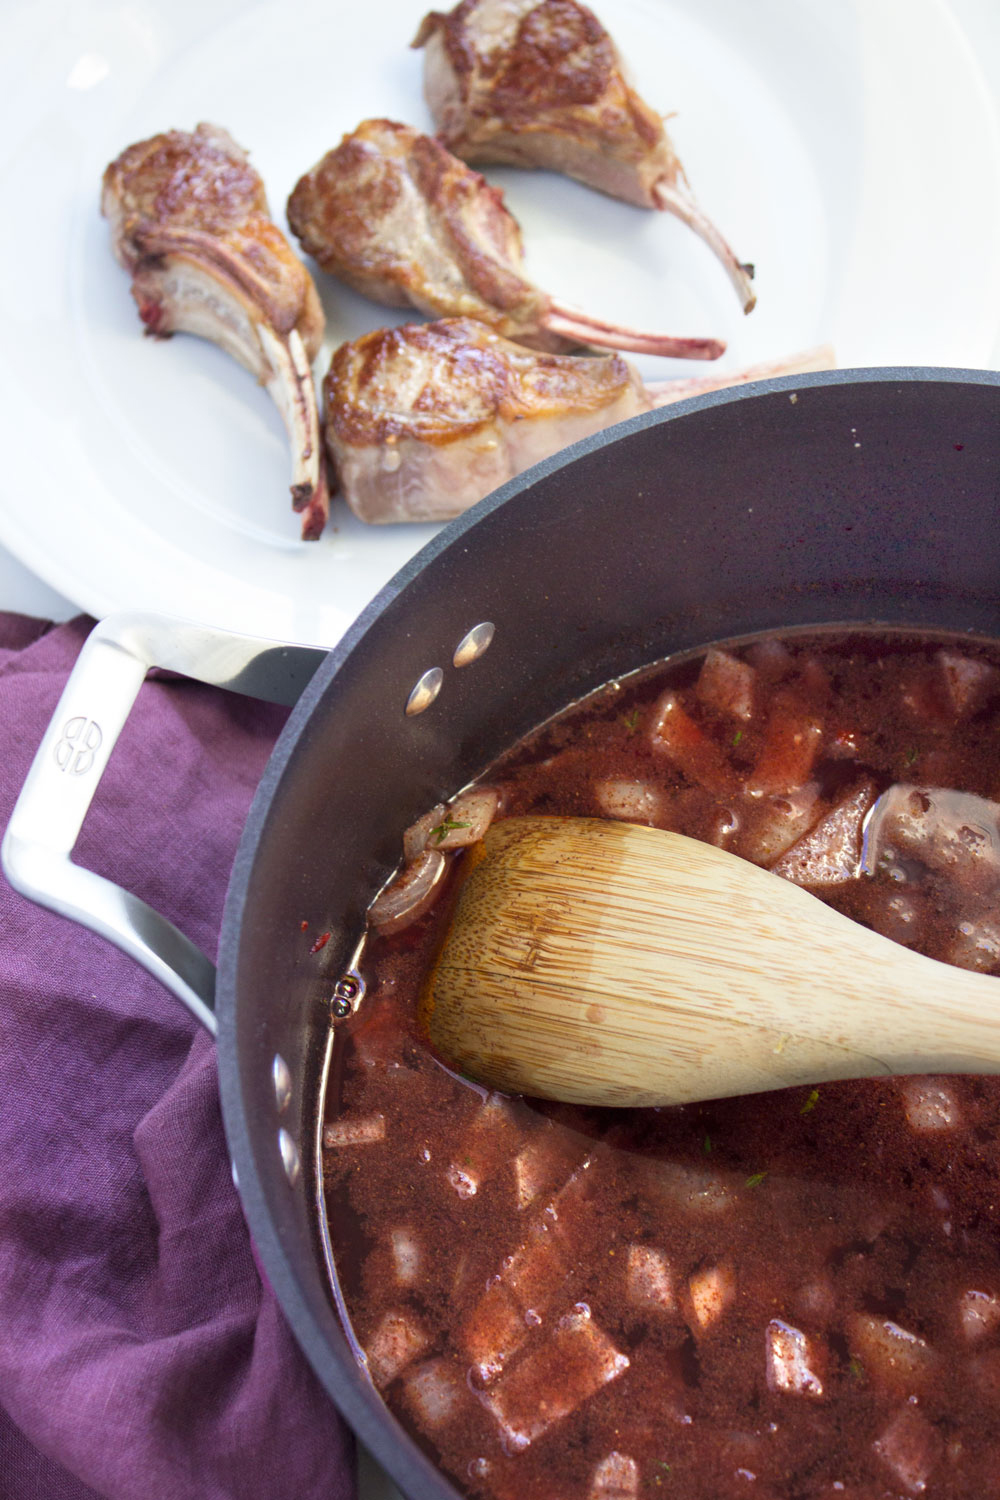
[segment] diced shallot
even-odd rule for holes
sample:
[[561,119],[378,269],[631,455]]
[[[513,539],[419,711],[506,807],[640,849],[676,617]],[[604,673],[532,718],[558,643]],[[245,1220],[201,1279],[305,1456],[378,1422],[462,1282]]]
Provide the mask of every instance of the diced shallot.
[[736,847],[739,854],[752,862],[771,867],[811,828],[821,809],[818,783],[810,781],[796,791],[787,794],[760,799],[746,819]]
[[772,637],[755,643],[748,648],[745,654],[748,661],[763,680],[770,682],[779,681],[790,675],[794,668],[795,660],[788,648],[782,641]]
[[688,1290],[696,1331],[706,1331],[721,1318],[734,1299],[736,1290],[736,1282],[732,1269],[723,1263],[699,1268],[689,1277]]
[[551,1191],[560,1180],[564,1180],[570,1165],[570,1151],[575,1149],[550,1121],[546,1121],[518,1152],[513,1162],[517,1207],[524,1210],[543,1193]]
[[1000,1328],[1000,1299],[992,1294],[981,1290],[969,1289],[964,1292],[959,1300],[959,1315],[962,1332],[970,1343],[978,1343]]
[[427,849],[411,864],[407,865],[397,877],[379,893],[368,910],[369,921],[383,936],[401,931],[429,910],[439,894],[446,871],[446,859],[438,849]]
[[402,1370],[422,1353],[429,1343],[429,1337],[414,1315],[407,1310],[387,1312],[373,1334],[365,1351],[371,1373],[376,1385],[384,1386],[390,1383]]
[[511,1454],[522,1451],[557,1422],[574,1412],[582,1403],[628,1368],[630,1361],[599,1328],[582,1306],[561,1319],[549,1337],[526,1354],[510,1371],[501,1375],[481,1399],[498,1424],[503,1445]]
[[442,1427],[458,1411],[463,1400],[469,1400],[463,1375],[442,1358],[427,1361],[412,1368],[403,1376],[402,1389],[404,1399],[421,1425],[432,1430]]
[[696,697],[707,707],[740,720],[748,720],[752,717],[756,674],[754,668],[726,651],[713,648],[706,655],[695,686]]
[[467,1199],[475,1196],[478,1190],[479,1178],[467,1167],[453,1162],[447,1169],[445,1175],[449,1184],[460,1198]]
[[414,1231],[409,1226],[398,1226],[391,1232],[390,1241],[391,1254],[397,1282],[402,1286],[413,1286],[420,1276],[422,1257],[420,1242]]
[[678,1212],[699,1217],[712,1216],[732,1209],[736,1200],[734,1196],[735,1179],[720,1172],[692,1167],[651,1157],[643,1162],[641,1168],[644,1191],[655,1201],[666,1205],[673,1215]]
[[689,715],[674,692],[669,691],[660,698],[654,709],[650,734],[653,749],[665,755],[684,775],[716,796],[725,797],[735,790],[735,775],[720,747],[707,736]]
[[606,817],[639,824],[656,825],[662,820],[666,805],[666,798],[661,790],[643,781],[621,777],[601,779],[595,786],[595,794],[598,805]]
[[505,1257],[498,1273],[490,1282],[460,1329],[459,1340],[481,1379],[493,1378],[524,1341],[530,1329],[546,1319],[565,1286],[573,1265],[573,1246],[589,1213],[586,1161],[539,1210],[535,1211],[518,1248]]
[[924,1339],[889,1320],[874,1314],[856,1313],[848,1320],[848,1340],[851,1353],[857,1357],[874,1384],[908,1394],[918,1389],[929,1377],[935,1363],[934,1353]]
[[913,1130],[922,1132],[952,1129],[960,1123],[960,1113],[954,1094],[944,1081],[931,1077],[922,1076],[906,1078],[900,1081],[899,1087],[907,1120]]
[[841,884],[857,877],[860,864],[863,819],[875,800],[876,790],[873,782],[867,779],[852,790],[810,830],[787,849],[771,868],[773,872],[794,883],[806,886],[827,886]]
[[496,1376],[510,1357],[523,1343],[529,1331],[524,1315],[509,1287],[496,1278],[490,1282],[459,1331],[459,1341],[478,1379],[484,1383]]
[[629,1248],[626,1266],[626,1296],[629,1303],[639,1311],[672,1311],[677,1307],[671,1267],[666,1255],[656,1248],[634,1243]]
[[803,1332],[780,1319],[773,1319],[767,1324],[766,1339],[766,1371],[768,1384],[771,1389],[782,1392],[819,1397],[823,1395],[823,1383],[817,1371],[817,1354]]
[[935,658],[940,670],[947,697],[956,717],[967,718],[985,706],[991,696],[996,693],[998,685],[998,674],[994,667],[984,662],[951,650],[943,649],[937,653]]
[[592,1477],[588,1500],[635,1500],[639,1493],[639,1467],[635,1460],[617,1451],[613,1451],[597,1464]]
[[380,1113],[360,1118],[343,1117],[324,1125],[323,1134],[323,1145],[327,1148],[334,1148],[369,1144],[383,1140],[386,1135],[386,1123],[384,1114]]
[[793,793],[810,780],[822,743],[823,734],[822,725],[814,709],[794,692],[782,689],[775,693],[767,721],[762,748],[747,783],[747,791],[753,796]]
[[497,1171],[499,1164],[507,1161],[519,1138],[518,1122],[511,1100],[503,1094],[493,1092],[488,1094],[463,1133],[459,1144],[454,1147],[456,1154],[445,1174],[451,1187],[462,1197],[474,1197],[481,1184]]
[[902,1485],[909,1495],[916,1496],[924,1493],[941,1454],[942,1440],[939,1433],[917,1407],[908,1403],[894,1415],[873,1444],[874,1449],[897,1483]]

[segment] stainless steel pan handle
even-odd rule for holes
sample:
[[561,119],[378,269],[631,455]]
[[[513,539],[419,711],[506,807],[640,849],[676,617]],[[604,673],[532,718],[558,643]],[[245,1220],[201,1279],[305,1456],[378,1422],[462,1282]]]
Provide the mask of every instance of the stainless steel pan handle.
[[112,616],[96,626],[86,641],[37,752],[13,812],[0,851],[3,869],[10,884],[26,897],[97,932],[138,961],[186,1004],[199,1021],[214,1033],[215,967],[190,940],[146,903],[105,878],[74,863],[71,856],[96,788],[150,666],[163,667],[206,683],[278,703],[293,704],[326,654],[324,650],[230,633],[180,620],[136,613]]

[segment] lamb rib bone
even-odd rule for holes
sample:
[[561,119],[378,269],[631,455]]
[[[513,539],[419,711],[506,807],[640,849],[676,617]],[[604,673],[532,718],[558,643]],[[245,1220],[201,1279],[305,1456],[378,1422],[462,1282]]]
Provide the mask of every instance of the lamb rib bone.
[[432,316],[473,316],[508,338],[557,353],[582,343],[681,358],[714,359],[723,353],[726,345],[718,339],[680,337],[641,332],[583,314],[555,301],[525,278],[520,227],[504,204],[503,194],[434,139],[409,126],[382,118],[365,120],[298,181],[287,203],[288,220],[302,247],[320,266],[364,295],[391,306],[412,306]]
[[115,256],[132,277],[132,292],[147,332],[160,338],[184,331],[215,341],[263,383],[278,407],[289,435],[293,456],[292,497],[305,541],[320,536],[330,507],[312,365],[325,330],[322,309],[312,280],[269,215],[263,184],[243,151],[222,128],[200,123],[193,133],[172,130],[128,147],[103,173],[102,210],[110,221]]
[[822,371],[835,368],[836,362],[832,344],[824,344],[790,356],[756,363],[736,371],[720,372],[716,375],[701,377],[681,377],[660,381],[646,382],[645,388],[651,403],[651,408],[655,409],[704,393],[773,378]]
[[533,352],[502,337],[475,320],[461,318],[375,330],[337,348],[324,382],[326,442],[347,503],[359,518],[370,523],[447,520],[459,514],[513,476],[570,443],[627,418],[704,390],[777,375],[833,366],[830,346],[791,358],[694,381],[661,382],[647,388],[632,365],[617,353],[592,357]]
[[631,87],[615,44],[592,12],[576,0],[463,0],[448,13],[429,12],[411,45],[425,48],[425,95],[442,142],[465,161],[549,168],[630,203],[673,212],[702,237],[726,270],[746,313],[757,301],[751,285],[753,265],[740,261],[724,237],[696,202],[662,120]]

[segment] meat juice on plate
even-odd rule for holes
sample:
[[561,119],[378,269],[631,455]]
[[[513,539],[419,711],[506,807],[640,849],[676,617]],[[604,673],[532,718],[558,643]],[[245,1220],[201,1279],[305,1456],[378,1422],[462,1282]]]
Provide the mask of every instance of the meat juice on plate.
[[[996,1195],[1000,1080],[982,1077],[868,1079],[670,1108],[625,1111],[586,1109],[489,1093],[446,1069],[416,1034],[415,995],[448,911],[448,880],[442,897],[407,926],[394,913],[366,949],[367,995],[340,1048],[327,1107],[324,1180],[339,1277],[354,1333],[384,1400],[462,1489],[501,1500],[631,1500],[646,1495],[799,1497],[976,1496],[996,1493],[1000,1477],[1000,1198]],[[989,643],[828,631],[708,650],[613,683],[543,726],[492,767],[476,809],[620,818],[685,832],[774,870],[874,929],[942,960],[1000,975],[1000,871],[992,841],[941,827],[935,787],[1000,798],[1000,650]],[[407,841],[411,872],[427,854],[482,831],[457,803],[436,809]],[[898,795],[873,875],[859,871],[863,816],[890,785],[913,789]]]

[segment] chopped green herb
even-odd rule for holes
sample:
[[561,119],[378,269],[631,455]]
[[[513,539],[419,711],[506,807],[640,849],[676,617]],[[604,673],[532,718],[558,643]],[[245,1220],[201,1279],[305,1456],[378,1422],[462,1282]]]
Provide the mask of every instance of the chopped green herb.
[[760,1185],[767,1176],[768,1172],[764,1171],[750,1175],[746,1180],[746,1188],[754,1188]]
[[449,832],[470,827],[469,822],[455,821],[448,814],[443,821],[431,830],[431,837],[437,844],[441,843]]
[[630,734],[635,732],[638,726],[639,720],[639,713],[638,709],[634,709],[628,714],[623,716],[623,723]]
[[911,748],[906,752],[905,759],[905,764],[910,767],[917,760],[919,752],[916,748]]
[[864,1369],[861,1363],[856,1357],[852,1357],[849,1362],[849,1372],[853,1379],[862,1379],[864,1376]]
[[743,729],[738,729],[733,737],[732,743],[734,747],[739,744],[743,737]]
[[668,1473],[672,1472],[671,1471],[671,1465],[664,1461],[659,1461],[658,1467]]
[[806,1100],[800,1110],[800,1114],[804,1115],[812,1111],[815,1107],[819,1099],[819,1090],[814,1088],[809,1094]]
[[710,1135],[706,1134],[703,1143],[703,1153],[706,1155],[711,1154],[713,1148],[713,1144]]

